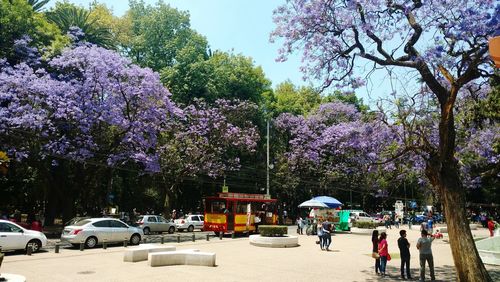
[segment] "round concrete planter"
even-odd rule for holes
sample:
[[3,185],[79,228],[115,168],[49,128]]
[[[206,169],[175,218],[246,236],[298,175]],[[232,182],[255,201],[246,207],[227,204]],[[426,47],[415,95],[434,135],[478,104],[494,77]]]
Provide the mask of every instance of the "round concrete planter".
[[5,281],[14,282],[25,282],[26,280],[26,278],[24,276],[15,274],[4,273],[0,275],[0,277],[5,279]]
[[439,230],[440,233],[448,233],[447,227],[439,227],[435,229],[438,230]]
[[479,226],[479,224],[469,224],[471,230],[477,230]]
[[[351,228],[351,234],[364,235],[372,235],[374,229],[364,228],[360,228],[355,227]],[[376,228],[379,232],[379,234],[382,232],[386,232],[386,228],[384,227],[378,227]]]
[[263,237],[258,234],[256,235],[250,235],[249,240],[252,245],[256,246],[274,248],[282,248],[295,247],[299,246],[298,241],[298,236],[288,235],[286,235],[282,237]]

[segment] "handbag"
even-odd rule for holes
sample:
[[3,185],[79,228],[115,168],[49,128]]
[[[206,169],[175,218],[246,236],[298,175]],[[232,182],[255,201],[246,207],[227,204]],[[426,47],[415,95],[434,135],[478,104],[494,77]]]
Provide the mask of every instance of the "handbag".
[[380,257],[380,255],[376,252],[372,252],[372,258],[377,259],[381,258]]
[[389,253],[387,255],[387,261],[390,261],[391,259],[391,257]]

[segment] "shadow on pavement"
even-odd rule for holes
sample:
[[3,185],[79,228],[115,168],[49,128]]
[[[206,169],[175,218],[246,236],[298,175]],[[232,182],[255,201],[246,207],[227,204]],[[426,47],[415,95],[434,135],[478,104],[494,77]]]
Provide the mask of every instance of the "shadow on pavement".
[[[400,268],[392,265],[389,265],[386,270],[387,276],[383,278],[375,274],[374,270],[366,271],[361,271],[364,273],[372,276],[372,278],[368,278],[362,281],[403,281],[400,277]],[[451,265],[444,265],[446,266],[435,267],[435,271],[436,281],[456,281],[455,276],[455,267]],[[486,267],[493,281],[500,281],[500,266],[487,265]],[[413,276],[411,280],[404,280],[407,281],[419,281],[419,268],[411,268],[411,272]],[[426,266],[426,281],[430,281],[429,269]]]

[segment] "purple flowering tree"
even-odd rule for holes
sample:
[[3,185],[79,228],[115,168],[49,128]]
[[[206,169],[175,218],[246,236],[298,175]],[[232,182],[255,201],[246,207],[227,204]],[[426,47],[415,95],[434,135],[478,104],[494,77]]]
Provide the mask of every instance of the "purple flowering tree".
[[[57,206],[65,204],[73,206],[77,193],[88,188],[76,181],[71,183],[64,181],[70,173],[83,176],[86,163],[95,164],[107,171],[106,176],[108,180],[107,190],[111,191],[114,168],[126,166],[149,172],[156,172],[160,171],[158,151],[158,136],[174,115],[181,113],[170,101],[170,93],[161,84],[158,75],[149,69],[139,67],[115,52],[91,45],[85,45],[65,50],[61,55],[43,63],[35,59],[32,48],[22,47],[30,41],[21,38],[17,43],[16,48],[24,52],[26,60],[18,65],[10,66],[4,61],[0,63],[0,135],[3,141],[0,149],[5,150],[18,161],[28,158],[37,159],[36,163],[43,167],[44,160],[52,160],[52,167],[43,169],[42,178],[46,177],[47,188],[45,193],[49,199],[47,219],[49,225]],[[64,219],[72,215],[72,206],[64,212]]]
[[183,180],[205,175],[214,178],[223,176],[226,172],[239,169],[241,156],[255,152],[259,138],[258,130],[250,121],[257,111],[257,106],[251,102],[234,100],[216,100],[214,104],[210,105],[201,100],[197,100],[194,104],[190,105],[183,109],[183,115],[170,122],[168,130],[163,131],[160,138],[160,145],[159,150],[162,176],[165,184],[163,194],[165,198],[164,205],[165,211],[169,212],[171,203],[175,200],[181,190],[180,184]]
[[[0,131],[5,134],[20,132],[28,132],[43,139],[40,150],[41,157],[48,155],[63,156],[75,160],[97,159],[113,166],[132,161],[142,164],[149,171],[159,171],[158,157],[155,152],[158,133],[177,109],[169,102],[170,93],[160,83],[158,75],[149,70],[131,64],[129,60],[112,51],[93,46],[82,46],[66,50],[62,55],[48,61],[48,69],[34,68],[24,62],[15,66],[3,65],[0,74],[0,125]],[[19,144],[11,144],[9,149],[19,157],[28,152]]]
[[293,0],[276,9],[274,19],[277,26],[271,37],[284,37],[280,60],[285,60],[287,55],[298,49],[302,50],[306,65],[302,68],[309,76],[324,79],[324,87],[337,83],[341,85],[359,84],[354,71],[356,62],[360,59],[371,62],[376,66],[397,67],[416,72],[426,88],[423,94],[432,95],[438,101],[435,110],[439,116],[437,147],[429,146],[414,149],[426,151],[425,166],[426,176],[442,198],[447,219],[451,247],[459,281],[492,281],[480,259],[465,215],[465,190],[460,178],[456,152],[456,140],[454,108],[459,92],[471,83],[479,83],[482,78],[492,74],[492,64],[487,55],[487,41],[500,27],[500,5],[495,6],[492,0],[402,1],[367,1]]
[[294,193],[310,194],[311,192],[301,191],[299,186],[302,181],[308,188],[317,194],[326,192],[331,185],[341,190],[350,189],[351,187],[342,188],[348,183],[353,183],[370,191],[362,192],[366,194],[373,193],[380,188],[385,190],[389,188],[389,183],[400,182],[395,176],[399,171],[394,163],[379,164],[385,157],[389,156],[401,140],[390,127],[377,120],[370,120],[364,121],[360,112],[352,105],[337,102],[324,104],[308,116],[296,116],[286,113],[279,116],[275,122],[278,138],[285,145],[277,154],[277,176],[282,179],[281,183],[283,194],[287,197],[295,198]]

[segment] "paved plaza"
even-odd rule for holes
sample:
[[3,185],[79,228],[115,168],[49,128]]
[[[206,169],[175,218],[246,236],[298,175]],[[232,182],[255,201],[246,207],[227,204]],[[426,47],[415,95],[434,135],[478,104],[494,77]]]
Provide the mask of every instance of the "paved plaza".
[[[60,254],[55,254],[53,249],[30,256],[17,253],[7,255],[1,269],[1,273],[12,273],[24,275],[29,282],[40,281],[326,281],[399,281],[399,251],[397,247],[398,229],[394,227],[388,230],[389,250],[393,258],[388,264],[388,277],[382,278],[375,275],[373,266],[374,261],[371,257],[371,236],[342,233],[333,235],[332,252],[320,251],[319,246],[315,244],[316,236],[299,235],[300,246],[295,248],[265,248],[250,245],[247,237],[238,237],[234,239],[226,237],[222,240],[212,237],[210,241],[200,240],[195,242],[167,243],[177,247],[178,250],[195,248],[205,252],[216,252],[216,267],[183,266],[149,267],[146,262],[130,263],[123,262],[123,254],[124,248],[120,246],[81,251],[77,249],[61,249]],[[436,239],[433,244],[436,278],[440,281],[454,281],[454,270],[450,247],[445,240]],[[415,246],[420,233],[416,227],[409,231],[405,225],[411,245],[411,267],[414,278],[418,278],[418,251]],[[495,281],[500,281],[500,266],[487,266]],[[486,237],[488,233],[486,229],[473,230],[475,237]],[[290,234],[295,234],[295,227],[289,227]]]

